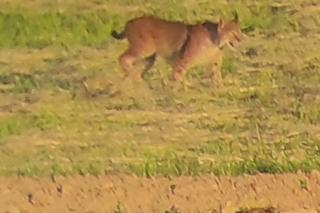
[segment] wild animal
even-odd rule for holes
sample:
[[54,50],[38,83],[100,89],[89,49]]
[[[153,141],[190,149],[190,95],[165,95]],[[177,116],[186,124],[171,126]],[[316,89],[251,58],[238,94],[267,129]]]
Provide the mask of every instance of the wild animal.
[[147,71],[153,66],[157,56],[164,58],[173,68],[172,80],[175,82],[180,81],[190,67],[202,65],[211,65],[211,77],[214,83],[218,86],[222,86],[221,67],[223,56],[222,48],[227,45],[233,49],[240,41],[243,35],[240,29],[238,15],[235,13],[234,19],[225,22],[221,19],[217,22],[211,22],[207,21],[202,23],[192,25],[176,21],[169,21],[153,16],[144,16],[132,19],[127,22],[123,31],[119,33],[112,31],[112,36],[117,39],[121,40],[126,38],[129,44],[128,48],[118,58],[120,64],[126,75],[134,76],[135,79],[141,79],[141,75]]

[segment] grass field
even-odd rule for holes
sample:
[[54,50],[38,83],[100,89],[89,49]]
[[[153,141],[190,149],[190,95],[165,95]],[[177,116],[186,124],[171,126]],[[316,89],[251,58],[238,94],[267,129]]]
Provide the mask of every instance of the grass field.
[[[320,170],[320,6],[317,0],[267,1],[228,1],[164,0],[160,1],[134,0],[113,1],[105,0],[80,1],[72,0],[36,0],[32,1],[6,0],[0,3],[0,175],[46,176],[52,175],[133,173],[148,177],[156,175],[172,176],[205,174],[226,175],[254,174],[258,172],[273,173]],[[216,21],[219,17],[230,18],[235,8],[239,13],[242,29],[249,36],[239,47],[239,52],[231,52],[226,47],[223,68],[224,88],[216,89],[208,83],[209,72],[201,67],[191,70],[186,78],[193,86],[175,91],[166,86],[171,69],[161,59],[145,78],[145,84],[123,81],[123,75],[116,58],[126,47],[127,43],[113,40],[110,36],[111,29],[120,30],[129,18],[148,13],[172,20],[182,20],[192,23],[208,19]]]

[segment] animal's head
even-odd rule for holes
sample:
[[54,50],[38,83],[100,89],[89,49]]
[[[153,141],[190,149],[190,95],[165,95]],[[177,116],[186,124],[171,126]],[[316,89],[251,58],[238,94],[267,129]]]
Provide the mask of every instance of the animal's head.
[[218,31],[220,38],[220,47],[224,46],[225,44],[229,46],[232,49],[234,49],[237,44],[243,39],[244,35],[241,31],[239,22],[239,18],[237,13],[235,13],[233,19],[228,21],[223,21],[225,20],[220,19],[218,25]]

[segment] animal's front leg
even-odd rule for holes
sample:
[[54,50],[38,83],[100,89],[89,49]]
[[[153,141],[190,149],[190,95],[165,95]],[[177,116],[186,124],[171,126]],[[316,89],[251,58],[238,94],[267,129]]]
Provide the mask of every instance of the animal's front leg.
[[221,67],[223,59],[223,57],[222,53],[219,53],[216,57],[213,63],[212,68],[212,80],[215,86],[218,87],[222,87],[223,85],[223,83],[221,73]]
[[180,82],[187,72],[188,68],[190,68],[192,65],[197,52],[196,50],[192,51],[194,45],[191,41],[190,43],[188,43],[184,52],[182,52],[181,57],[178,58],[175,63],[173,67],[173,73],[172,80],[175,82]]
[[190,69],[190,62],[192,61],[184,60],[182,59],[177,62],[174,68],[174,71],[172,79],[173,80],[172,84],[173,82],[172,86],[177,86],[177,84],[175,83],[180,82],[182,85],[184,90],[186,90],[188,88],[192,87],[192,85],[190,82],[183,78],[185,75],[188,69],[189,67]]
[[185,60],[181,59],[179,59],[176,63],[173,68],[173,73],[172,80],[175,82],[180,82],[185,74],[186,74],[187,70],[187,64]]

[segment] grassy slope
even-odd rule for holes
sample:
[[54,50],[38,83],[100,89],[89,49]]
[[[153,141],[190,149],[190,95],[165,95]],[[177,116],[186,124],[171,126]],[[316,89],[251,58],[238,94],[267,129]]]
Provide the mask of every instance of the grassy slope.
[[[0,3],[0,135],[0,174],[43,175],[54,174],[130,172],[148,176],[156,174],[177,175],[208,173],[233,175],[259,172],[280,172],[302,170],[320,169],[320,62],[319,53],[320,5],[313,1],[296,0],[285,4],[271,4],[265,0],[255,4],[251,1],[237,1],[228,5],[220,2],[187,0],[183,1],[144,1],[93,1],[32,1],[22,4],[20,0]],[[168,19],[194,22],[205,19],[215,19],[219,16],[229,17],[235,7],[240,14],[242,27],[250,36],[239,48],[240,52],[232,53],[227,50],[223,68],[225,88],[216,90],[207,83],[208,72],[201,68],[193,69],[186,78],[191,82],[192,87],[179,91],[172,91],[164,86],[171,69],[160,60],[157,65],[146,77],[146,85],[121,80],[122,74],[117,64],[117,56],[126,47],[126,43],[113,41],[109,35],[110,29],[120,29],[128,18],[144,13],[153,13]]]

